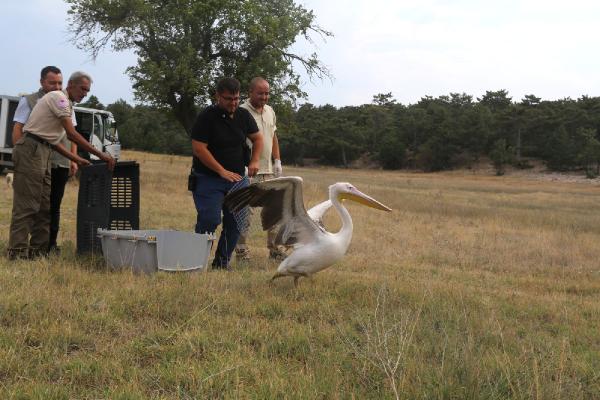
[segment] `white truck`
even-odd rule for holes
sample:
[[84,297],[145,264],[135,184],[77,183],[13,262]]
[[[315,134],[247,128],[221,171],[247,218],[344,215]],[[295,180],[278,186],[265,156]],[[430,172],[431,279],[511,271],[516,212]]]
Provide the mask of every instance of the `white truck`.
[[[117,161],[120,157],[120,146],[116,124],[112,113],[108,111],[75,106],[75,114],[77,123],[76,130],[96,148],[101,151],[110,153]],[[13,145],[12,141],[13,119],[20,97],[5,95],[0,95],[0,173],[6,168],[13,169],[12,156]],[[86,152],[79,152],[82,157],[93,160],[97,160],[97,157]]]

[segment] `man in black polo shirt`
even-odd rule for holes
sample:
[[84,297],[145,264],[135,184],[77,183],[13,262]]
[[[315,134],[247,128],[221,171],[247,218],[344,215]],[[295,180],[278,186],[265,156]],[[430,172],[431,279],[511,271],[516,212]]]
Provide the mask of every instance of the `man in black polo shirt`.
[[230,259],[240,235],[236,222],[231,212],[223,206],[223,199],[233,186],[243,178],[247,161],[244,157],[246,137],[252,142],[252,154],[247,166],[249,176],[253,176],[258,172],[260,155],[263,147],[262,136],[253,117],[247,110],[239,108],[240,82],[234,78],[223,78],[218,82],[216,90],[216,104],[208,107],[199,114],[192,130],[193,169],[195,178],[193,197],[197,212],[196,233],[214,232],[221,221],[221,212],[223,216],[223,227],[214,259],[212,264],[213,268],[228,268]]

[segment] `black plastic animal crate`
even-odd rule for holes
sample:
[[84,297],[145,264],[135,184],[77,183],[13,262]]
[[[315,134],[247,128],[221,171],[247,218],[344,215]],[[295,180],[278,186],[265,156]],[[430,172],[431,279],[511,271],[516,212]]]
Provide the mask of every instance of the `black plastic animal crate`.
[[139,230],[140,195],[139,184],[139,166],[135,161],[117,162],[113,172],[109,171],[105,163],[99,163],[88,166],[81,169],[80,183],[78,196],[77,217],[77,253],[90,253],[101,252],[101,242],[97,235],[97,228],[113,230]]

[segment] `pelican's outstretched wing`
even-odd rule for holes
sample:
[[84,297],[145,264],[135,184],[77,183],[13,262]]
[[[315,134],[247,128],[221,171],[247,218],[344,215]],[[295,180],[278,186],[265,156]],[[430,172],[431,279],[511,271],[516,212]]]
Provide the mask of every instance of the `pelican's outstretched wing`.
[[319,225],[324,228],[323,220],[323,216],[328,209],[332,207],[332,203],[329,199],[325,201],[314,206],[307,211],[308,216]]
[[281,226],[276,239],[276,243],[284,245],[302,244],[314,240],[315,235],[324,230],[308,216],[304,206],[302,190],[302,177],[282,177],[255,183],[229,194],[224,198],[224,205],[234,212],[246,206],[257,207],[262,207],[261,220],[263,230],[268,230],[275,226]]

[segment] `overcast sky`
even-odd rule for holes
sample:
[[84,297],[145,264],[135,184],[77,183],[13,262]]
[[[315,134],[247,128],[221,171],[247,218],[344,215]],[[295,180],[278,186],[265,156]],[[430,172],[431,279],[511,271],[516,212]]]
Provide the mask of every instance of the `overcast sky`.
[[[314,11],[319,25],[336,35],[324,41],[315,35],[315,48],[299,42],[294,49],[306,53],[316,51],[333,76],[333,80],[306,82],[304,88],[312,104],[355,105],[370,103],[374,94],[392,92],[396,100],[405,104],[415,103],[425,95],[438,96],[457,91],[480,97],[488,90],[506,89],[515,101],[527,94],[533,94],[548,100],[570,97],[575,99],[583,95],[600,96],[600,2],[589,0],[505,0],[501,1],[467,0],[367,0],[299,0],[300,4]],[[85,70],[95,78],[92,91],[105,105],[121,98],[133,103],[131,83],[124,70],[137,61],[132,53],[102,52],[95,62],[67,41],[67,6],[62,0],[1,0],[0,31],[1,72],[0,95],[36,91],[41,66],[55,64],[67,75],[76,70]]]

